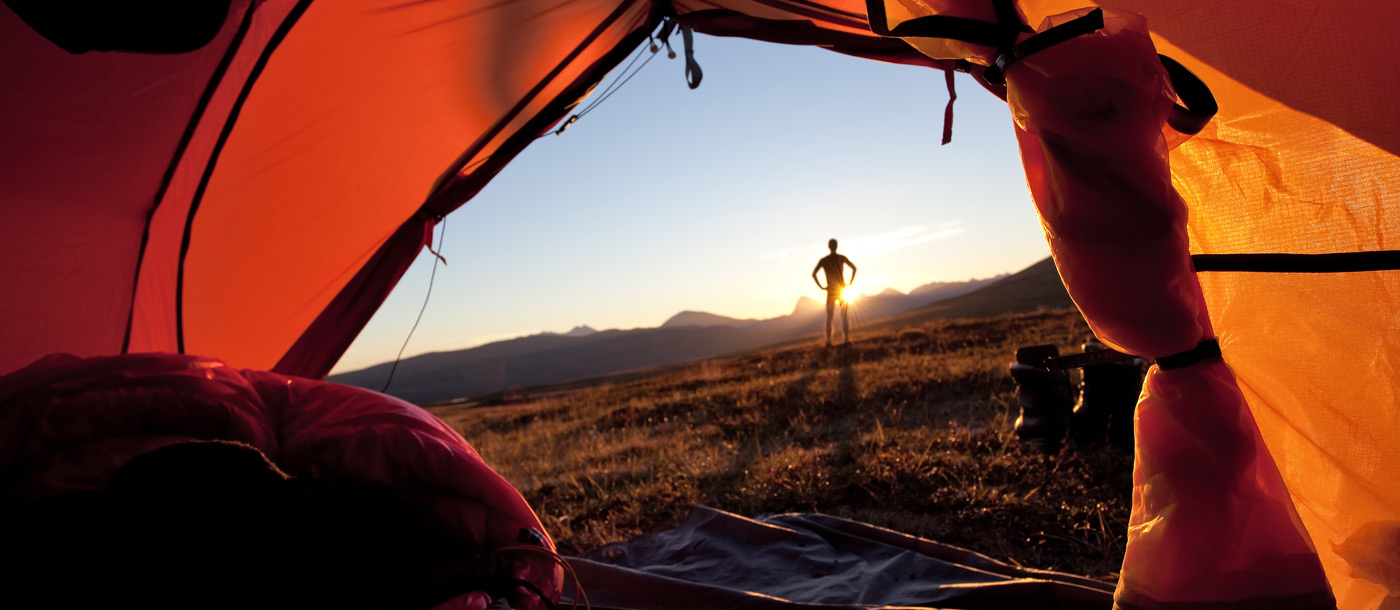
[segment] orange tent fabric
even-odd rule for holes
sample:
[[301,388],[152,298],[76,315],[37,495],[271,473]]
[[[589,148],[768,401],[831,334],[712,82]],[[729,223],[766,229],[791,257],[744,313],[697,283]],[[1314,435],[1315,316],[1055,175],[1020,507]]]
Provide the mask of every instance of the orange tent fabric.
[[1123,609],[1148,609],[1242,601],[1244,607],[1256,607],[1265,599],[1276,607],[1327,608],[1336,606],[1319,562],[1228,366],[1217,355],[1165,369],[1172,355],[1188,352],[1214,334],[1188,251],[1185,205],[1171,186],[1163,134],[1175,97],[1140,15],[1098,10],[1051,17],[1040,30],[1091,18],[1101,29],[1062,41],[1005,69],[1007,90],[1028,179],[1060,272],[1071,294],[1100,339],[1129,352],[1156,358],[1163,364],[1151,370],[1137,411],[1133,511],[1116,601]]
[[980,72],[998,55],[998,40],[966,40],[968,32],[996,32],[1008,9],[1025,24],[1094,4],[1143,15],[1155,49],[1180,61],[1211,88],[1221,108],[1212,123],[1170,152],[1171,182],[1187,207],[1186,231],[1210,323],[1341,608],[1372,608],[1400,592],[1395,541],[1400,525],[1400,413],[1395,367],[1400,305],[1400,219],[1392,197],[1400,183],[1400,132],[1391,107],[1400,90],[1393,33],[1400,6],[1386,0],[1352,0],[1320,6],[1276,1],[889,0],[877,2],[889,27],[929,14],[959,18],[941,37],[885,37],[872,32],[861,0],[343,0],[234,0],[202,45],[156,49],[130,42],[122,23],[68,9],[63,18],[88,22],[66,35],[95,39],[86,53],[45,25],[41,8],[68,4],[6,0],[0,11],[0,224],[0,274],[11,288],[0,295],[0,373],[11,372],[54,351],[90,356],[152,350],[212,355],[238,366],[315,377],[328,371],[413,259],[437,220],[467,201],[534,138],[557,124],[587,92],[667,18],[706,33],[822,47],[869,58]]
[[[1204,130],[1170,152],[1171,181],[1187,206],[1186,230],[1211,323],[1266,446],[1319,556],[1340,608],[1373,608],[1400,594],[1396,534],[1400,529],[1400,486],[1395,475],[1400,455],[1391,437],[1400,426],[1395,373],[1398,260],[1393,244],[1400,221],[1390,200],[1400,178],[1396,130],[1385,101],[1400,93],[1400,75],[1367,67],[1386,64],[1400,53],[1383,28],[1400,14],[1392,2],[1347,2],[1320,8],[1268,1],[1235,3],[1111,1],[1094,3],[1030,0],[1018,3],[1027,24],[1092,3],[1144,15],[1155,49],[1180,61],[1211,87],[1220,111]],[[986,3],[891,0],[885,8],[892,26],[919,16],[966,13]],[[961,49],[940,39],[908,39],[935,59],[957,56],[988,66],[996,52],[986,48]],[[1092,320],[1092,303],[1080,303]]]

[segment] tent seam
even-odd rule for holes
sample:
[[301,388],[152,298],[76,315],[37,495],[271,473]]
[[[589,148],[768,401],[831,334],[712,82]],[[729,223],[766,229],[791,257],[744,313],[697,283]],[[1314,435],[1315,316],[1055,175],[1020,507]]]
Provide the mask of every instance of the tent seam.
[[215,93],[222,83],[250,28],[257,7],[249,3],[238,29],[206,86],[166,170],[146,218],[134,270],[130,302],[121,349],[121,353],[128,353],[141,277],[150,238],[151,226],[160,208],[174,176]]
[[291,29],[309,7],[313,0],[299,0],[269,39],[243,86],[238,97],[232,106],[210,156],[190,204],[183,232],[178,263],[175,300],[177,352],[186,353],[184,321],[184,287],[187,255],[190,248],[193,225],[205,192],[211,179],[220,155],[245,104],[254,86],[272,55],[289,33]]

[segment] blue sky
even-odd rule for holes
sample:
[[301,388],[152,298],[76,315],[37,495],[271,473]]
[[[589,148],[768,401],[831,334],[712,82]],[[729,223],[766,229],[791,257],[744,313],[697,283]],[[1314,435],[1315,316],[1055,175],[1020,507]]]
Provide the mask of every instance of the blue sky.
[[[1049,255],[1029,197],[1006,105],[960,74],[952,144],[939,146],[946,91],[941,71],[858,59],[814,48],[697,35],[695,49],[705,80],[695,91],[685,85],[683,59],[667,60],[663,51],[620,90],[562,134],[536,140],[478,196],[447,218],[443,257],[423,318],[404,355],[453,350],[507,338],[587,324],[597,329],[654,327],[681,310],[699,310],[734,317],[770,317],[789,313],[800,296],[822,297],[809,276],[829,237],[860,267],[854,289],[871,295],[889,287],[904,291],[931,281],[956,281],[1019,270]],[[425,250],[334,370],[353,370],[394,359],[424,302],[433,259]]]

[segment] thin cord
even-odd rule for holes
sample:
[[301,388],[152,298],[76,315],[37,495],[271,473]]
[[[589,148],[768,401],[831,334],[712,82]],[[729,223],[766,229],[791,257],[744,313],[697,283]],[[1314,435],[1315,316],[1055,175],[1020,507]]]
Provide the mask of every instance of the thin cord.
[[[604,88],[602,92],[585,107],[572,115],[557,129],[540,134],[536,139],[542,138],[548,135],[561,135],[568,127],[593,110],[619,90],[646,66],[660,52],[652,51],[647,59],[634,69],[632,67],[642,55],[652,48],[650,45],[643,45],[623,69],[619,71],[613,82]],[[632,70],[629,75],[628,70]]]
[[[639,47],[637,51],[628,62],[628,64],[618,71],[611,84],[605,87],[599,95],[604,95],[608,93],[618,86],[618,83],[621,79],[636,63],[647,50],[650,45],[644,45]],[[596,99],[594,103],[590,103],[589,107],[596,105]]]
[[597,100],[580,112],[578,116],[583,116],[590,112],[609,97],[618,91],[647,65],[650,61],[654,59],[658,53],[652,53],[645,61],[623,79],[610,91],[608,91]]
[[627,72],[638,59],[649,50],[649,46],[642,46],[632,60],[615,79],[613,83],[604,90],[597,99],[593,101],[577,114],[583,116],[590,112],[623,86],[652,60],[658,53],[653,51],[644,62],[629,74]]
[[380,392],[383,393],[387,392],[403,354],[426,309],[432,290],[437,266],[442,257],[437,253],[442,251],[443,242],[445,238],[446,220],[444,216],[441,224],[442,229],[439,235],[439,241],[432,268],[428,289],[422,307],[399,352],[392,366],[387,380]]

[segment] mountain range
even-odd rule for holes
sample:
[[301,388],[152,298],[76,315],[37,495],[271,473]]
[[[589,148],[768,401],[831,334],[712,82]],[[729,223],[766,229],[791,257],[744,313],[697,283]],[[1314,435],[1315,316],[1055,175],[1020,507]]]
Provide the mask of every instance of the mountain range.
[[[738,352],[821,334],[824,318],[824,304],[802,296],[789,315],[766,319],[737,319],[699,311],[681,311],[656,328],[598,331],[581,325],[566,333],[542,333],[454,351],[430,353],[405,359],[398,364],[389,393],[414,403],[425,404],[587,378]],[[851,307],[853,331],[897,322],[911,325],[941,318],[982,316],[1072,305],[1049,258],[1017,273],[960,282],[929,283],[904,293],[889,289],[876,295],[860,297]],[[386,363],[329,377],[330,381],[378,390],[384,385],[393,363]]]

